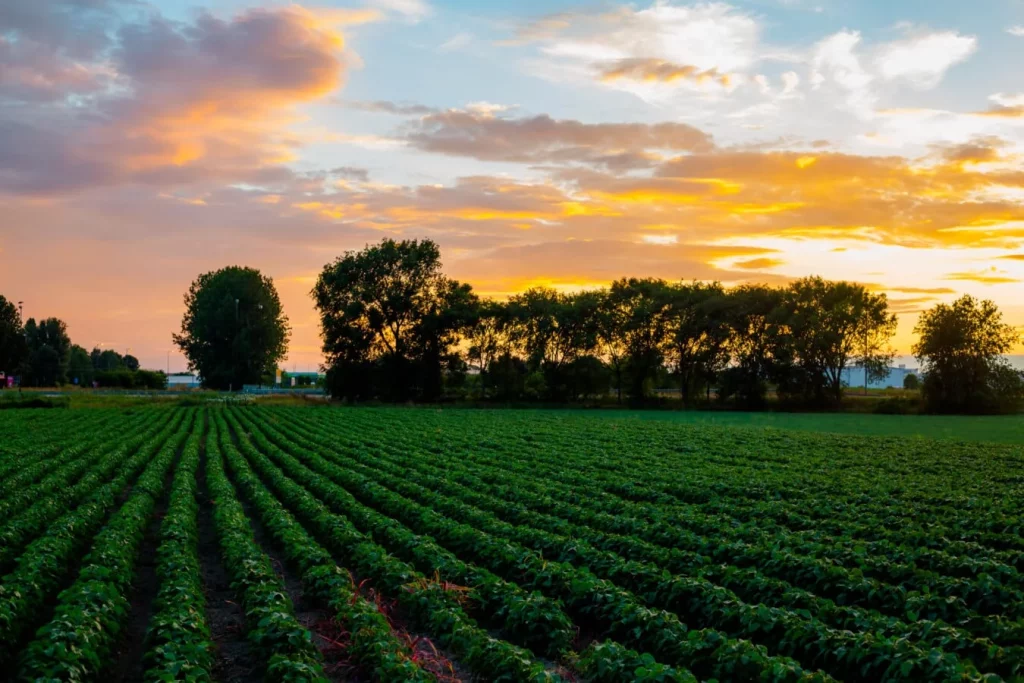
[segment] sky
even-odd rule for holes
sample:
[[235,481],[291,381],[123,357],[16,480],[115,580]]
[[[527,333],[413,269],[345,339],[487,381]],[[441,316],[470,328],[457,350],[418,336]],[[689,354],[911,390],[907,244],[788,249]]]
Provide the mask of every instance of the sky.
[[314,369],[321,360],[317,318],[308,292],[322,268],[343,253],[386,238],[430,238],[440,243],[445,272],[496,298],[542,284],[568,291],[599,286],[626,276],[783,284],[806,274],[855,281],[886,295],[901,320],[894,348],[909,354],[919,312],[965,293],[995,301],[1013,325],[1024,326],[1024,90],[1024,0],[900,0],[750,0],[746,2],[614,1],[323,0],[315,4],[245,0],[14,0],[0,3],[0,294],[24,304],[25,317],[60,317],[75,343],[133,353],[147,367],[183,371],[186,362],[170,341],[180,326],[185,292],[196,275],[228,265],[254,266],[273,278],[293,328],[287,368]]

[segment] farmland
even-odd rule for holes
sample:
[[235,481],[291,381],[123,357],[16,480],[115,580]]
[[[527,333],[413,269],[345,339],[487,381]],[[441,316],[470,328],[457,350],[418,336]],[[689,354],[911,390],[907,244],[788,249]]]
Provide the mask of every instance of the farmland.
[[0,631],[0,680],[447,681],[1014,681],[1024,677],[1024,448],[1010,443],[787,430],[597,413],[213,405],[3,411],[0,418]]

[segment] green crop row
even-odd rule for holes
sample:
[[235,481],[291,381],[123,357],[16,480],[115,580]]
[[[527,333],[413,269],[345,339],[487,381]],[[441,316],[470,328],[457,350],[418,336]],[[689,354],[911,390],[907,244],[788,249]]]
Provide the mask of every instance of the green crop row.
[[212,431],[206,438],[206,475],[210,498],[214,507],[213,519],[225,566],[243,608],[248,626],[248,638],[267,663],[264,680],[284,683],[297,681],[326,682],[319,653],[308,630],[297,621],[292,604],[269,559],[256,542],[248,519],[225,472],[216,434]]
[[[228,469],[244,499],[251,505],[270,534],[284,551],[287,561],[299,571],[305,589],[333,612],[342,628],[350,635],[348,652],[358,666],[378,681],[429,681],[434,679],[415,662],[409,646],[397,637],[386,618],[377,608],[360,594],[351,575],[337,566],[330,554],[315,540],[273,496],[253,473],[244,459],[229,439],[221,438],[221,448]],[[227,433],[220,414],[215,417],[218,436]]]
[[[213,645],[205,614],[205,604],[198,551],[198,514],[196,473],[200,463],[201,432],[196,430],[181,455],[172,485],[166,513],[160,528],[160,542],[157,548],[156,571],[159,587],[153,606],[153,613],[147,631],[147,648],[144,658],[146,669],[144,679],[151,683],[161,683],[178,680],[212,681]],[[204,415],[204,426],[209,417]]]
[[253,435],[263,450],[300,483],[315,491],[326,489],[322,482],[324,477],[347,489],[349,493],[463,556],[469,558],[499,575],[562,600],[570,611],[607,635],[649,652],[665,663],[690,667],[698,676],[723,680],[831,680],[819,672],[807,672],[795,661],[782,657],[774,657],[747,641],[732,639],[714,630],[689,630],[673,613],[651,609],[635,596],[609,582],[564,563],[547,561],[536,553],[513,542],[495,537],[394,494],[371,479],[333,465],[320,457],[304,458],[309,470],[282,450],[301,450],[282,437],[276,437],[279,450],[272,447],[269,427],[264,424]]
[[53,618],[38,632],[21,657],[18,676],[22,680],[86,681],[95,679],[105,666],[129,613],[129,593],[140,546],[151,516],[163,492],[167,475],[174,463],[179,444],[185,439],[185,451],[198,449],[198,437],[191,430],[194,414],[186,418],[182,435],[164,445],[146,467],[127,499],[97,536],[75,582],[59,596]]

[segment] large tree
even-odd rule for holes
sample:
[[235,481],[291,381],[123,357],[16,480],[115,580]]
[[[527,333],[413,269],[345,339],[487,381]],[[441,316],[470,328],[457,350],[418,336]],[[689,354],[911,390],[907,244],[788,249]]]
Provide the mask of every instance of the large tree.
[[736,396],[743,407],[759,409],[764,407],[769,386],[777,383],[788,374],[792,364],[792,350],[784,306],[785,291],[765,285],[742,285],[729,291],[728,315],[730,331],[728,346],[732,364],[720,374],[719,395],[723,398]]
[[939,304],[922,314],[914,330],[920,337],[912,351],[922,365],[924,378],[921,389],[928,409],[938,412],[990,412],[1014,409],[1021,400],[1024,386],[1020,373],[1012,368],[1004,357],[1020,340],[1020,336],[1013,327],[1003,322],[1001,313],[992,301],[979,301],[968,294],[950,304]]
[[68,375],[72,383],[76,383],[80,386],[90,386],[94,380],[95,374],[95,370],[90,353],[80,345],[74,344],[71,348],[69,362]]
[[198,372],[204,386],[217,389],[240,389],[243,384],[258,384],[263,375],[272,374],[286,354],[290,328],[272,279],[252,268],[232,266],[200,275],[192,284],[185,297],[186,311],[182,320],[181,332],[172,338],[188,360],[190,369]]
[[19,311],[13,302],[0,295],[0,371],[9,374],[15,374],[21,367],[27,356],[27,348],[25,336]]
[[710,390],[710,386],[719,371],[723,369],[728,360],[727,343],[730,337],[729,300],[720,283],[681,283],[670,288],[667,330],[666,359],[676,374],[680,387],[682,403],[688,405],[691,399],[691,390],[703,386]]
[[379,397],[393,400],[436,399],[440,388],[438,380],[460,334],[472,326],[479,312],[478,302],[470,287],[445,277],[441,271],[440,250],[432,240],[386,240],[357,252],[348,252],[323,268],[312,293],[321,318],[323,351],[327,361],[329,389],[333,395],[351,398]]
[[66,384],[72,345],[64,322],[56,318],[50,318],[37,322],[31,318],[25,323],[25,336],[28,349],[28,355],[22,379],[23,385],[48,387]]
[[648,386],[663,363],[668,334],[671,308],[671,288],[664,280],[649,278],[642,279],[630,278],[615,281],[609,290],[605,304],[605,316],[610,316],[625,353],[624,369],[628,379],[630,397],[636,401],[642,401],[646,398]]
[[602,297],[596,292],[583,292],[564,294],[548,288],[534,288],[510,298],[507,304],[507,333],[513,346],[525,359],[530,370],[542,373],[549,399],[559,400],[574,393],[572,374],[569,369],[577,360],[593,351],[597,345],[597,313]]
[[90,353],[90,357],[94,370],[100,372],[121,370],[125,368],[124,359],[118,352],[112,349],[101,350],[95,347]]
[[869,373],[877,374],[890,365],[894,354],[887,344],[895,333],[897,323],[896,316],[888,311],[886,295],[870,293],[863,285],[841,281],[827,281],[819,277],[809,277],[795,281],[787,288],[784,304],[797,371],[786,390],[819,405],[824,401],[838,402],[843,396],[843,373],[853,363],[865,366]]

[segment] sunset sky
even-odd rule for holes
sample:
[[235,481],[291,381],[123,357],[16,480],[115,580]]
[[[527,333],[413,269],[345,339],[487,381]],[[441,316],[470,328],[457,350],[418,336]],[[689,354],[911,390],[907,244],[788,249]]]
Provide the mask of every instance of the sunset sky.
[[[308,293],[319,270],[336,256],[386,237],[430,237],[441,244],[446,273],[500,297],[536,284],[569,289],[602,285],[620,276],[782,283],[808,274],[858,281],[887,294],[901,321],[895,347],[907,354],[919,311],[964,292],[994,300],[1014,325],[1024,320],[1024,0],[870,0],[754,0],[730,3],[401,0],[312,4],[219,0],[198,7],[195,0],[0,0],[0,295],[25,302],[25,316],[64,318],[75,343],[132,352],[148,367],[163,368],[183,311],[182,296],[198,273],[233,264],[254,266],[274,278],[294,330],[288,368],[310,369],[320,361],[317,321]],[[174,351],[170,369],[184,370],[184,359]]]

